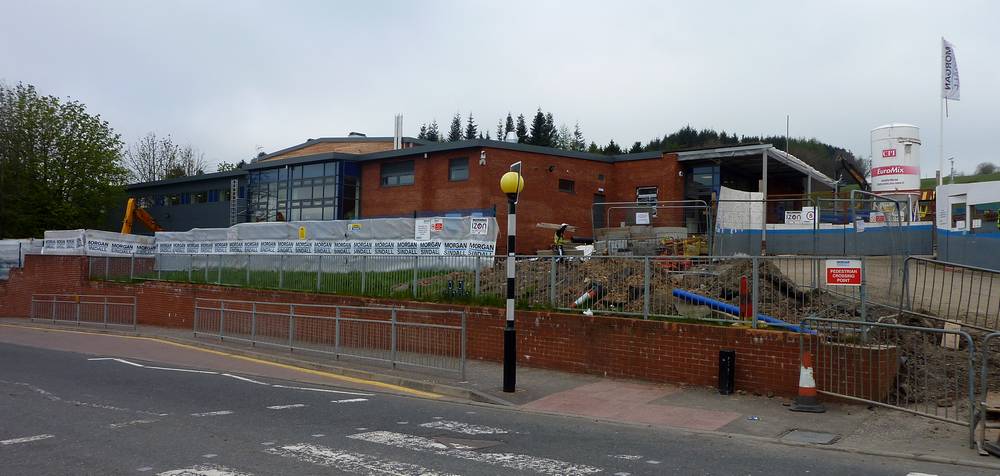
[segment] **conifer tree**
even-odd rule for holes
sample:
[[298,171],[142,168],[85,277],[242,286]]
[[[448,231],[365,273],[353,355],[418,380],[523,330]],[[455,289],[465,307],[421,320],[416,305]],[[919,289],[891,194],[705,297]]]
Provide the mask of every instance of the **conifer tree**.
[[524,115],[520,114],[517,119],[517,123],[515,131],[516,133],[518,143],[528,143],[529,139],[528,130],[525,120]]
[[426,140],[436,142],[442,141],[441,135],[439,131],[439,127],[435,118],[430,125],[427,130],[426,136]]
[[456,113],[453,118],[451,124],[449,132],[447,139],[449,141],[457,141],[462,140],[463,134],[460,114]]
[[582,151],[586,149],[586,142],[583,135],[578,122],[577,122],[574,129],[573,136],[571,144],[571,150]]
[[503,136],[498,136],[498,140],[503,140],[506,138],[507,134],[515,132],[515,124],[510,112],[508,112],[504,126]]
[[427,139],[427,127],[426,123],[425,123],[421,125],[419,132],[417,136],[417,139],[421,139],[423,140]]
[[468,118],[464,136],[465,140],[473,140],[477,138],[478,127],[475,123],[472,113],[470,111]]

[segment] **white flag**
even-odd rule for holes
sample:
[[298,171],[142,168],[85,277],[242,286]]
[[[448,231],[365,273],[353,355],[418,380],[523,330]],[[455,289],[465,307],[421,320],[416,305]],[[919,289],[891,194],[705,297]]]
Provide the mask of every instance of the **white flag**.
[[942,86],[941,97],[945,99],[960,100],[960,88],[959,73],[953,45],[942,38]]

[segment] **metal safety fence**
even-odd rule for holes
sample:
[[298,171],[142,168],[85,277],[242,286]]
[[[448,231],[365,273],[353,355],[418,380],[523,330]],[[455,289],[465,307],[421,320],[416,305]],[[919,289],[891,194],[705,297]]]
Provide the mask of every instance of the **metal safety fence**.
[[976,416],[975,379],[976,347],[970,334],[963,331],[872,322],[809,318],[802,320],[804,331],[800,336],[800,351],[813,354],[815,380],[818,393],[895,409],[946,422],[967,426],[969,430],[969,445],[973,445]]
[[35,321],[48,321],[54,323],[85,325],[98,325],[106,328],[114,326],[136,328],[136,298],[132,296],[60,294],[33,294],[31,299],[30,320]]
[[337,359],[351,358],[419,369],[449,372],[465,378],[467,325],[465,312],[422,309],[304,304],[196,298],[193,328],[194,337],[216,337],[222,341],[231,341],[330,355]]
[[976,401],[978,410],[977,416],[976,433],[977,442],[980,452],[986,451],[1000,456],[1000,360],[1000,332],[993,332],[982,337],[980,344],[980,364],[979,387]]
[[847,258],[858,264],[859,280],[849,285],[828,283],[827,262],[845,257],[807,256],[638,256],[601,256],[579,257],[537,256],[392,256],[200,255],[168,254],[153,258],[109,257],[90,257],[90,276],[94,279],[125,280],[158,280],[363,296],[502,306],[506,295],[506,264],[508,259],[516,259],[516,302],[521,308],[550,309],[640,317],[646,319],[671,318],[730,322],[743,321],[747,325],[789,326],[797,323],[805,316],[846,319],[876,319],[888,310],[871,310],[866,304],[866,281],[863,277],[870,258]]
[[899,307],[910,314],[936,320],[949,322],[981,330],[992,331],[1000,330],[1000,271],[918,257],[908,257],[905,261],[903,272],[903,294],[900,301]]

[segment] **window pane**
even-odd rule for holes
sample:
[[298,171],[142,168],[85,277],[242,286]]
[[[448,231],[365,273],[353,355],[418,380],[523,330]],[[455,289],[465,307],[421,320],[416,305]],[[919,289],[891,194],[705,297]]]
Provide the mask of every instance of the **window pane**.
[[292,189],[292,199],[295,200],[311,198],[312,187],[303,187],[299,186],[301,187],[296,187]]
[[559,191],[573,193],[575,189],[575,182],[572,180],[563,179],[559,179],[558,188],[559,186]]
[[301,220],[322,220],[322,208],[311,207],[309,208],[305,208],[301,210]]
[[310,164],[303,166],[303,178],[320,177],[324,175],[324,163],[318,163],[316,164]]
[[468,158],[449,159],[449,180],[456,181],[467,180],[469,177]]
[[332,220],[336,219],[335,212],[335,208],[331,206],[332,207],[324,207],[323,210],[323,219],[326,220]]
[[381,173],[381,184],[387,186],[414,184],[414,162],[412,160],[400,162],[382,164]]

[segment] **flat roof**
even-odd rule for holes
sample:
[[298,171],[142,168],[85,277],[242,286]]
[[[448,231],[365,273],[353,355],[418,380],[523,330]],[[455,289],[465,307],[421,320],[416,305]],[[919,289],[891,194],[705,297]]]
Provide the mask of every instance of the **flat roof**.
[[141,182],[127,185],[126,189],[146,188],[160,186],[173,185],[191,182],[231,178],[246,175],[247,171],[244,169],[238,169],[236,170],[181,177],[148,182]]
[[831,178],[794,156],[774,147],[770,144],[755,144],[707,149],[702,149],[676,152],[679,162],[708,159],[723,160],[757,155],[766,152],[769,159],[773,159],[832,188],[836,186],[837,181]]
[[[387,136],[377,136],[373,137],[361,136],[349,136],[347,137],[326,137],[313,139],[309,139],[302,143],[289,147],[252,159],[252,163],[268,160],[270,158],[307,147],[317,144],[324,143],[345,143],[358,142],[362,143],[369,142],[392,142],[395,137]],[[410,143],[420,145],[430,144],[425,140],[404,136],[402,139],[404,143]]]

